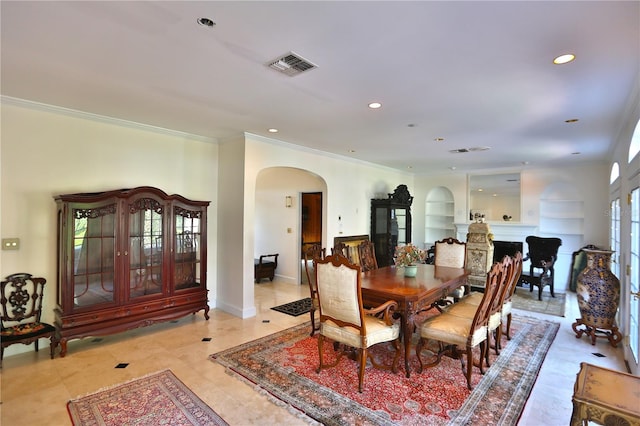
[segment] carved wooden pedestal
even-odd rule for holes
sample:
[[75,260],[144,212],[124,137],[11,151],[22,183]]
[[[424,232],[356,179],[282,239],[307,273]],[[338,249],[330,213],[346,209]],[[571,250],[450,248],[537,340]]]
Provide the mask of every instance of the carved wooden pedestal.
[[466,268],[471,271],[468,281],[471,286],[478,287],[484,287],[487,279],[487,273],[490,269],[493,263],[493,254],[494,248],[492,238],[491,229],[487,223],[473,223],[469,225],[466,243]]

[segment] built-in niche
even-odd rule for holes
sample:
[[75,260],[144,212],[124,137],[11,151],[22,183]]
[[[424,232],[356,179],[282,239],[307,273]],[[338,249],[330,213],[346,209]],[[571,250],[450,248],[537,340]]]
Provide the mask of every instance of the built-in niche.
[[450,237],[455,237],[454,216],[454,198],[452,193],[447,187],[437,187],[430,190],[427,196],[425,210],[425,242],[428,247],[437,241]]

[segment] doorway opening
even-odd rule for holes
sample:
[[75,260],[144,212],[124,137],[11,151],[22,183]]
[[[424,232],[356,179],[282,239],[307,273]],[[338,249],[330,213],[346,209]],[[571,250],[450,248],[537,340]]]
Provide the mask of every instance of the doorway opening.
[[301,275],[301,284],[305,284],[307,279],[304,267],[305,255],[306,250],[314,244],[318,244],[322,245],[322,224],[323,196],[322,192],[303,192],[301,195],[301,237],[300,257],[302,270]]

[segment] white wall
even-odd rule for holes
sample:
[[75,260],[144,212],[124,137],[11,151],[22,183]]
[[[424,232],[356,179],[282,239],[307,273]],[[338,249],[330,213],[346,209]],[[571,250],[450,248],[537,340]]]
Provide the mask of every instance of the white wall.
[[[0,252],[0,273],[3,277],[20,271],[47,278],[44,306],[43,321],[53,322],[56,297],[56,207],[53,197],[59,194],[108,190],[146,185],[158,187],[168,193],[177,193],[191,199],[212,201],[208,214],[208,270],[207,283],[211,305],[215,307],[216,291],[217,190],[218,146],[211,140],[197,139],[182,134],[85,115],[62,113],[58,110],[6,101],[1,104],[1,192],[2,214],[0,225],[2,238],[20,238],[20,250]],[[5,355],[34,349],[24,345],[13,345],[6,350]]]
[[[275,167],[262,170],[258,175],[256,184],[255,225],[256,232],[255,236],[254,257],[258,258],[261,254],[279,253],[276,274],[280,280],[294,284],[300,284],[301,234],[301,207],[300,192],[321,192],[326,199],[326,184],[323,179],[316,175],[303,170],[287,167]],[[285,196],[292,196],[292,205],[289,209],[285,205]],[[326,220],[326,214],[322,218]]]
[[[609,170],[607,163],[586,163],[580,165],[557,168],[533,168],[529,167],[521,169],[521,198],[522,218],[521,223],[538,227],[540,222],[540,199],[546,188],[559,183],[565,183],[577,188],[578,194],[584,201],[584,244],[594,244],[608,248],[609,215],[608,198],[607,194]],[[413,241],[420,245],[424,243],[424,207],[427,195],[431,189],[440,186],[448,188],[454,194],[456,223],[469,223],[469,217],[467,175],[450,173],[449,175],[416,177],[416,192],[412,210],[414,222]],[[560,258],[556,267],[555,289],[560,292],[565,292],[567,285],[571,253],[580,247],[565,241],[560,249]]]

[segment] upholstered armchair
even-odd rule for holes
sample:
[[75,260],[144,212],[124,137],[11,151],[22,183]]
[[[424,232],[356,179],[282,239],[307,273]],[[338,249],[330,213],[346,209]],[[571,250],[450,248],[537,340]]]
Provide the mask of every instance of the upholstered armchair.
[[[316,278],[320,315],[320,329],[318,338],[319,360],[318,373],[327,368],[335,367],[344,355],[356,351],[359,368],[359,378],[358,389],[361,393],[363,389],[366,362],[368,357],[374,367],[397,372],[397,364],[401,353],[399,340],[400,332],[400,323],[393,320],[393,312],[397,307],[397,301],[388,301],[375,308],[364,309],[361,291],[361,270],[359,266],[351,263],[343,256],[338,254],[329,256],[316,262]],[[391,366],[379,364],[370,354],[369,347],[391,341],[396,351]],[[324,345],[325,339],[333,340],[337,355],[335,361],[326,365],[324,359]]]

